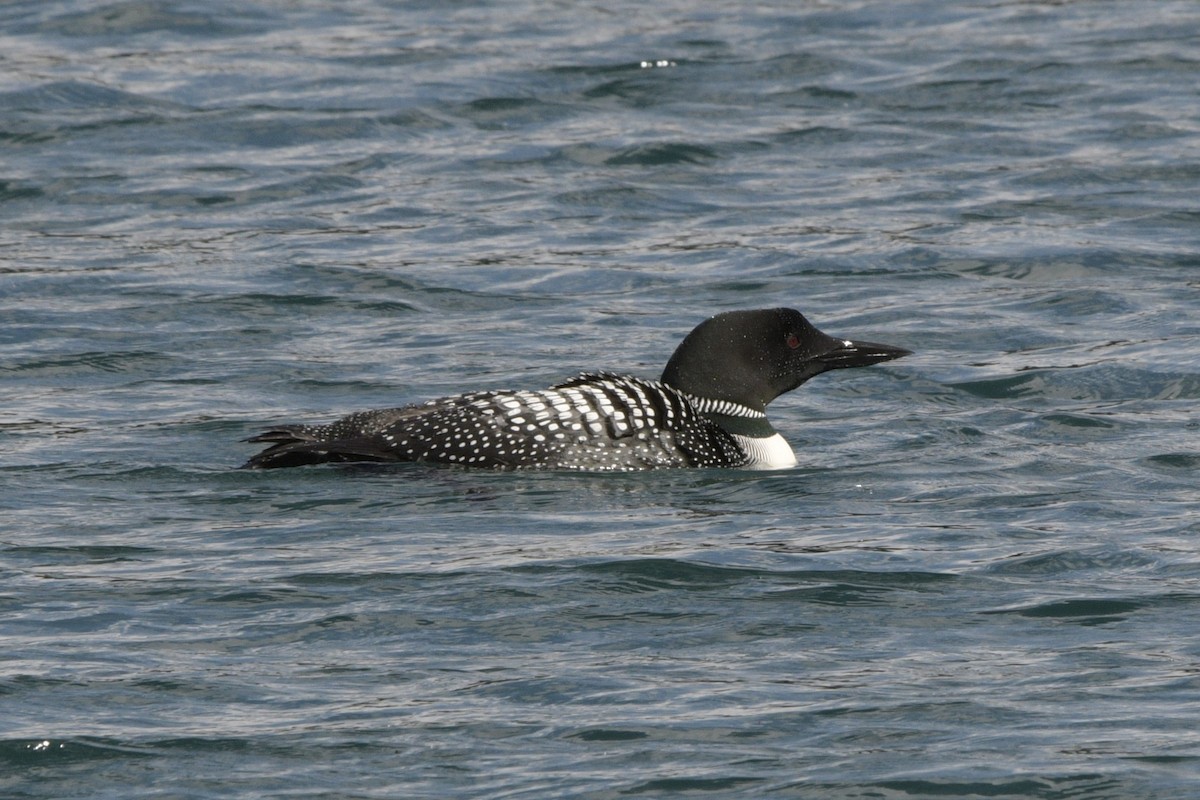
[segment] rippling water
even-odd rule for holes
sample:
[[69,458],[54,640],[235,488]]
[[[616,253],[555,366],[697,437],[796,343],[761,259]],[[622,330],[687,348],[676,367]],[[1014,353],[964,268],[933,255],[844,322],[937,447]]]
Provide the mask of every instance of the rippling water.
[[[0,794],[6,797],[911,797],[1152,798],[1200,796],[1199,647],[1200,289],[1199,6],[1190,2],[621,3],[610,4],[62,2],[12,2],[0,9],[0,610]],[[475,388],[540,388],[589,367],[656,376],[682,334],[712,312],[779,305],[797,306],[826,331],[913,348],[906,360],[821,377],[771,407],[802,463],[788,472],[681,471],[627,476],[477,473],[412,466],[236,472],[252,448],[237,441],[274,421],[314,421]]]

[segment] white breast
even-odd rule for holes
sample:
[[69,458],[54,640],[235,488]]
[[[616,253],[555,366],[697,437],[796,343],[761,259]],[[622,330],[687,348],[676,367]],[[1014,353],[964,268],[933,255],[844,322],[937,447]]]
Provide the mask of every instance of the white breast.
[[777,433],[770,437],[759,438],[733,434],[734,438],[748,455],[750,461],[743,467],[750,469],[782,469],[797,466],[797,460],[791,447],[781,435]]

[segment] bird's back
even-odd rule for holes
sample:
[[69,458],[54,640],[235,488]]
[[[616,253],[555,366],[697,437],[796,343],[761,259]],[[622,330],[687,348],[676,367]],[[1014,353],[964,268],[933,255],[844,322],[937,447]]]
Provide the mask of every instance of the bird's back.
[[503,469],[527,468],[620,471],[696,466],[739,466],[746,456],[732,436],[698,412],[689,397],[664,383],[608,373],[588,373],[542,391],[486,391],[448,397],[413,406],[356,413],[324,426],[287,426],[270,430],[250,440],[272,444],[245,465],[251,468],[268,468],[341,461],[417,461]]

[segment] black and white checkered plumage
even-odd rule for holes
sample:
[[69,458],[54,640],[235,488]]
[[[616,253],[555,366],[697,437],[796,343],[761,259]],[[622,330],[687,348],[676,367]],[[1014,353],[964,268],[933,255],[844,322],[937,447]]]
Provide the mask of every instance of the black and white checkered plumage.
[[814,328],[796,310],[776,309],[724,313],[702,323],[681,344],[658,382],[608,372],[586,373],[545,390],[473,392],[406,407],[354,413],[328,425],[275,427],[249,440],[270,445],[244,465],[250,468],[272,468],[331,462],[374,461],[379,462],[416,461],[498,469],[532,468],[601,471],[625,471],[677,467],[787,467],[797,463],[790,447],[768,422],[765,409],[771,399],[829,368],[864,365],[907,355],[906,349],[833,339]]

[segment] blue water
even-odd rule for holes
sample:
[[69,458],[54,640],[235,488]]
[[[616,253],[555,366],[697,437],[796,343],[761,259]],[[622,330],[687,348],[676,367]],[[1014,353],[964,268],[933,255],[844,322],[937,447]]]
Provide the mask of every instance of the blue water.
[[[500,3],[41,1],[0,6],[0,780],[3,798],[925,798],[1200,798],[1200,83],[1200,5],[1190,2]],[[903,361],[822,376],[771,407],[802,464],[783,472],[678,471],[624,476],[478,473],[414,466],[237,472],[259,428],[484,388],[541,388],[589,367],[656,376],[682,335],[722,309],[796,306],[827,332],[913,348]]]

